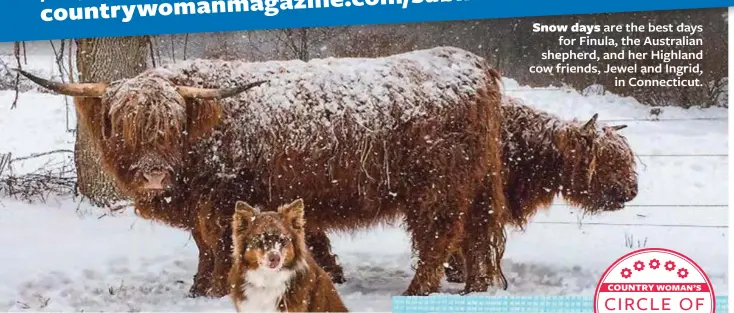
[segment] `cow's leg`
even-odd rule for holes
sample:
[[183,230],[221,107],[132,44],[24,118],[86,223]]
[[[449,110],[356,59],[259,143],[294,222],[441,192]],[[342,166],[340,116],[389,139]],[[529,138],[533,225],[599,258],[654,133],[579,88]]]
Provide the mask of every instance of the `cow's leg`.
[[448,261],[448,266],[445,270],[446,277],[448,282],[457,283],[464,283],[466,278],[465,263],[463,251],[462,252],[461,247],[457,247],[450,255]]
[[232,249],[231,251],[232,242],[231,233],[232,235],[231,220],[226,218],[220,217],[218,220],[218,237],[216,246],[214,248],[214,267],[212,273],[212,287],[209,296],[218,298],[223,297],[229,294],[228,276],[232,265]]
[[474,292],[485,292],[493,281],[505,281],[500,265],[505,246],[505,239],[504,224],[492,217],[491,197],[487,187],[482,189],[478,194],[470,208],[464,234],[462,247],[466,266],[466,282],[463,294]]
[[[408,288],[403,294],[409,296],[427,295],[439,291],[441,279],[444,273],[443,265],[449,255],[449,251],[453,250],[455,245],[459,242],[460,234],[463,230],[463,216],[462,212],[466,212],[467,203],[459,199],[448,199],[444,198],[442,203],[438,202],[429,203],[425,202],[410,206],[406,215],[408,229],[412,235],[413,246],[417,251],[419,260],[414,277]],[[425,197],[437,196],[433,194]]]
[[496,282],[499,287],[500,284],[505,291],[508,287],[508,282],[501,267],[501,260],[503,256],[506,244],[504,235],[503,235],[500,242],[494,243],[490,252],[486,257],[486,263],[491,265],[487,267],[487,277],[491,278]]
[[199,251],[199,256],[197,272],[194,276],[194,281],[188,296],[193,298],[196,297],[206,296],[211,286],[211,276],[214,264],[214,257],[212,249],[205,242],[201,227],[195,227],[192,232],[192,234]]
[[333,282],[339,284],[346,282],[343,272],[343,269],[338,262],[336,255],[331,253],[331,243],[326,233],[321,230],[317,230],[313,231],[309,231],[306,235],[306,241],[316,262],[329,274]]

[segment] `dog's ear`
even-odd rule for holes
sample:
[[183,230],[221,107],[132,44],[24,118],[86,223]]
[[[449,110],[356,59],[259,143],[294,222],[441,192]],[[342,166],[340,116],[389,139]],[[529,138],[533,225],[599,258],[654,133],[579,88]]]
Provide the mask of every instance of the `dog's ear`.
[[239,260],[242,254],[245,250],[244,243],[244,235],[259,213],[259,211],[244,201],[237,201],[235,205],[235,210],[232,217],[232,231],[231,235],[232,239],[233,247],[232,253],[235,260]]
[[247,203],[243,201],[237,201],[235,207],[235,211],[233,215],[233,236],[240,232],[244,232],[252,223],[259,213],[258,210]]
[[278,210],[281,215],[284,219],[286,223],[295,229],[300,231],[304,229],[305,224],[304,211],[304,203],[302,199],[298,199],[287,205],[283,206]]
[[235,213],[250,213],[254,215],[258,213],[259,211],[255,208],[250,205],[246,202],[242,201],[237,201],[235,207]]

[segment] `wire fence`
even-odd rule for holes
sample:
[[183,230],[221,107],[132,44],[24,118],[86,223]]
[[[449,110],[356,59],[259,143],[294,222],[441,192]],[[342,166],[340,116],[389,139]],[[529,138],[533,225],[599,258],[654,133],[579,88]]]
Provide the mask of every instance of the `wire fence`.
[[[683,208],[726,208],[730,206],[727,204],[627,204],[626,207],[659,208],[670,208],[674,207]],[[551,206],[558,207],[572,207],[571,205],[565,204],[554,204]]]
[[641,157],[702,157],[700,158],[709,157],[728,157],[728,154],[721,153],[719,154],[636,154],[636,156]]
[[658,224],[652,223],[648,224],[636,223],[618,223],[596,222],[575,222],[553,221],[536,221],[532,224],[562,225],[571,225],[584,226],[588,225],[601,226],[614,226],[637,227],[653,227],[676,228],[696,228],[719,229],[728,229],[728,225],[708,225],[686,224]]
[[[599,226],[622,227],[651,227],[674,228],[724,229],[728,229],[728,220],[723,220],[721,224],[717,225],[678,224],[662,223],[623,223],[586,221],[580,220],[576,222],[564,221],[533,221],[532,224],[556,225]],[[631,208],[679,208],[702,209],[728,209],[730,204],[721,204],[627,204],[626,207]],[[644,153],[635,155],[638,157],[651,158],[728,158],[728,153],[696,153],[686,154],[664,153]],[[605,122],[672,122],[697,121],[728,121],[728,118],[718,117],[699,117],[697,118],[681,118],[659,119],[618,119],[602,120]],[[550,207],[556,207],[575,208],[571,204],[555,203]]]
[[599,122],[613,123],[624,122],[671,122],[694,121],[728,121],[728,118],[720,117],[698,117],[694,118],[673,118],[657,119],[653,118],[649,119],[636,119],[632,118],[622,119],[613,119],[599,120]]
[[[654,227],[677,228],[697,228],[720,229],[728,229],[728,220],[722,220],[720,224],[714,225],[703,225],[687,223],[676,224],[666,223],[643,223],[621,222],[607,222],[585,221],[581,219],[575,222],[567,221],[533,221],[532,224],[561,225],[572,225],[585,226],[589,225],[598,226],[614,226],[637,227]],[[718,209],[722,209],[728,213],[729,204],[627,204],[625,208],[681,208],[705,210]],[[573,209],[576,207],[571,205],[562,203],[551,204],[551,208],[564,208]],[[645,218],[646,216],[637,214],[638,217]]]

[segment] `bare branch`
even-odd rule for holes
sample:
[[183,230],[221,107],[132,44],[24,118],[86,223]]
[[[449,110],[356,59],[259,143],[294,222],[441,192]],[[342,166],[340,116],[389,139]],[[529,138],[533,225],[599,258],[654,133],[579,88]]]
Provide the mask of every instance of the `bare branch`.
[[26,65],[28,64],[27,59],[27,57],[26,42],[24,41],[21,42],[22,46],[24,60],[24,64]]
[[154,50],[152,36],[147,36],[148,45],[149,45],[151,59],[152,63],[152,67],[156,67],[156,63]]
[[[14,99],[11,105],[11,110],[16,108],[18,99],[19,98],[20,88],[20,72],[16,72],[15,90],[15,94]],[[16,59],[17,67],[18,69],[22,69],[22,67],[20,59],[20,47],[21,47],[19,42],[15,42],[14,45],[14,55]]]
[[70,83],[74,83],[73,69],[74,69],[73,63],[73,48],[74,42],[70,38],[69,42],[69,46],[68,55],[69,55],[68,60],[68,66],[69,72],[68,70],[69,77],[69,81]]
[[50,195],[56,195],[60,196],[71,195],[75,197],[79,194],[77,192],[76,173],[72,158],[63,158],[63,162],[51,163],[50,160],[35,170],[25,174],[19,175],[14,174],[12,169],[14,163],[49,155],[56,153],[64,153],[73,152],[66,150],[57,150],[49,152],[34,154],[30,156],[12,159],[10,153],[0,157],[0,192],[0,196],[6,196],[31,203],[35,200],[46,201]]
[[188,45],[189,35],[190,34],[186,33],[184,38],[183,59],[186,60],[187,58],[187,51]]
[[15,162],[20,161],[32,159],[53,154],[64,153],[71,153],[73,154],[74,152],[70,150],[60,149],[59,150],[55,150],[47,152],[41,153],[32,154],[28,156],[14,159],[11,160],[11,162]]
[[175,37],[174,35],[170,35],[170,39],[171,41],[170,45],[171,49],[171,57],[173,62],[175,62],[176,59],[175,54]]

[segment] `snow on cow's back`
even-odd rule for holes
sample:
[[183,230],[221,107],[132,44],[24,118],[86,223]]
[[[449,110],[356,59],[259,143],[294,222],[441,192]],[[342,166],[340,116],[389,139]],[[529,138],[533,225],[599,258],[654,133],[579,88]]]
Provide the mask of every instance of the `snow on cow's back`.
[[336,120],[348,116],[361,125],[373,131],[388,130],[400,123],[430,114],[438,114],[451,111],[452,107],[468,101],[478,89],[490,84],[484,59],[467,51],[452,47],[439,47],[405,53],[382,58],[337,58],[315,59],[305,62],[299,60],[254,62],[211,60],[196,59],[167,65],[166,69],[173,70],[177,83],[191,86],[214,88],[241,85],[258,80],[268,80],[266,84],[224,102],[234,111],[229,116],[241,122],[266,128],[284,124],[274,119],[286,119],[291,127],[302,130],[317,123],[327,127]]

